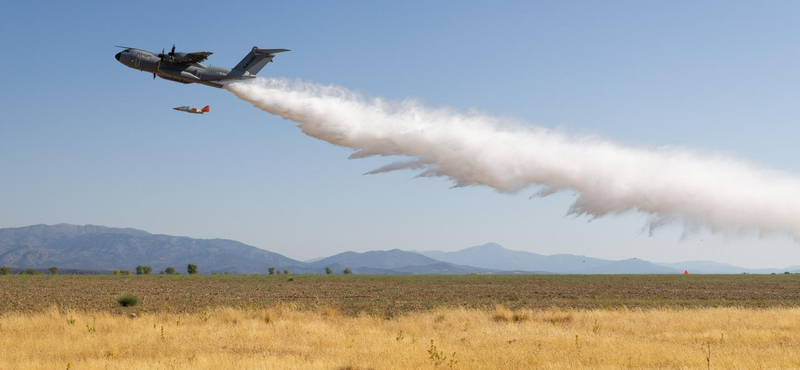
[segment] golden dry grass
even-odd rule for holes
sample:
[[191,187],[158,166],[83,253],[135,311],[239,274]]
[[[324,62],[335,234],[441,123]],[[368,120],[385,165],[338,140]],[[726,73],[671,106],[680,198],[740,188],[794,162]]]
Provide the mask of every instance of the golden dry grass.
[[369,315],[354,317],[339,314],[335,309],[303,310],[285,306],[262,310],[218,308],[200,314],[182,315],[162,313],[144,314],[134,317],[106,313],[62,312],[54,308],[42,313],[7,313],[0,317],[0,369],[293,369],[451,369],[707,369],[709,349],[711,369],[800,369],[800,308],[747,309],[725,308],[626,310],[559,310],[513,311],[500,307],[492,311],[448,309],[409,313],[389,320]]

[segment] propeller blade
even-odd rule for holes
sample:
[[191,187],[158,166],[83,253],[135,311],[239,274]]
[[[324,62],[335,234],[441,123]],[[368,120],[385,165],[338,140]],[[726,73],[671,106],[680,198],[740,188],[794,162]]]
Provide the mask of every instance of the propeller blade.
[[158,71],[160,71],[160,67],[164,57],[164,48],[162,48],[162,53],[158,55],[159,57],[159,61],[158,61],[156,70],[153,74],[153,79],[155,79]]

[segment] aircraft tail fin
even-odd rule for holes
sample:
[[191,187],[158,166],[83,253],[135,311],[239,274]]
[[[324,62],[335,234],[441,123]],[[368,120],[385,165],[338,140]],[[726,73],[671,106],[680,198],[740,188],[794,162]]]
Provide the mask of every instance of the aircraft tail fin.
[[208,112],[210,111],[210,107],[211,106],[207,105],[200,110],[203,112]]
[[259,49],[258,47],[254,47],[233,69],[242,72],[248,72],[253,75],[257,74],[267,63],[271,62],[275,55],[275,54],[290,51],[286,49]]

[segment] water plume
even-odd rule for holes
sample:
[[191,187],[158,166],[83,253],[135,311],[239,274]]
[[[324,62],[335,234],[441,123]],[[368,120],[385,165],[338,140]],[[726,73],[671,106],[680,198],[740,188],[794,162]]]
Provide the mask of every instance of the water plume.
[[535,196],[544,197],[560,191],[574,191],[576,197],[567,214],[594,218],[634,210],[649,215],[646,228],[651,231],[662,225],[679,222],[689,231],[703,226],[715,232],[772,234],[781,232],[800,240],[800,178],[792,174],[764,168],[719,155],[702,155],[686,149],[672,148],[649,149],[621,145],[592,136],[577,136],[508,119],[495,117],[477,112],[460,113],[451,109],[428,107],[416,100],[390,101],[380,98],[367,98],[346,88],[278,78],[259,78],[231,84],[225,88],[240,98],[265,111],[295,122],[305,134],[332,144],[354,149],[351,159],[375,156],[398,156],[406,158],[368,172],[374,174],[400,170],[416,170],[421,177],[443,177],[451,180],[455,187],[479,185],[488,186],[501,193],[517,193],[524,189],[533,189]]

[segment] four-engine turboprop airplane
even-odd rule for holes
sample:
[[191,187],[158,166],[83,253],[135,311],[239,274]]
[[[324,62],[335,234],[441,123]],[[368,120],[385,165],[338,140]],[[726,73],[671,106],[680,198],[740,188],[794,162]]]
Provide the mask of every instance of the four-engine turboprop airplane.
[[207,51],[186,53],[182,52],[175,52],[174,44],[171,51],[165,54],[163,48],[161,53],[157,54],[137,48],[117,46],[125,49],[121,52],[116,54],[115,58],[121,63],[131,68],[147,72],[153,73],[153,78],[157,77],[186,84],[196,83],[219,88],[223,87],[224,82],[244,79],[255,78],[257,73],[268,63],[272,61],[276,53],[290,51],[286,49],[260,49],[254,46],[250,53],[232,69],[202,64],[212,53]]
[[187,106],[183,106],[172,108],[175,110],[189,113],[200,114],[208,113],[210,111],[210,107],[211,106],[207,105],[201,109],[196,108]]

